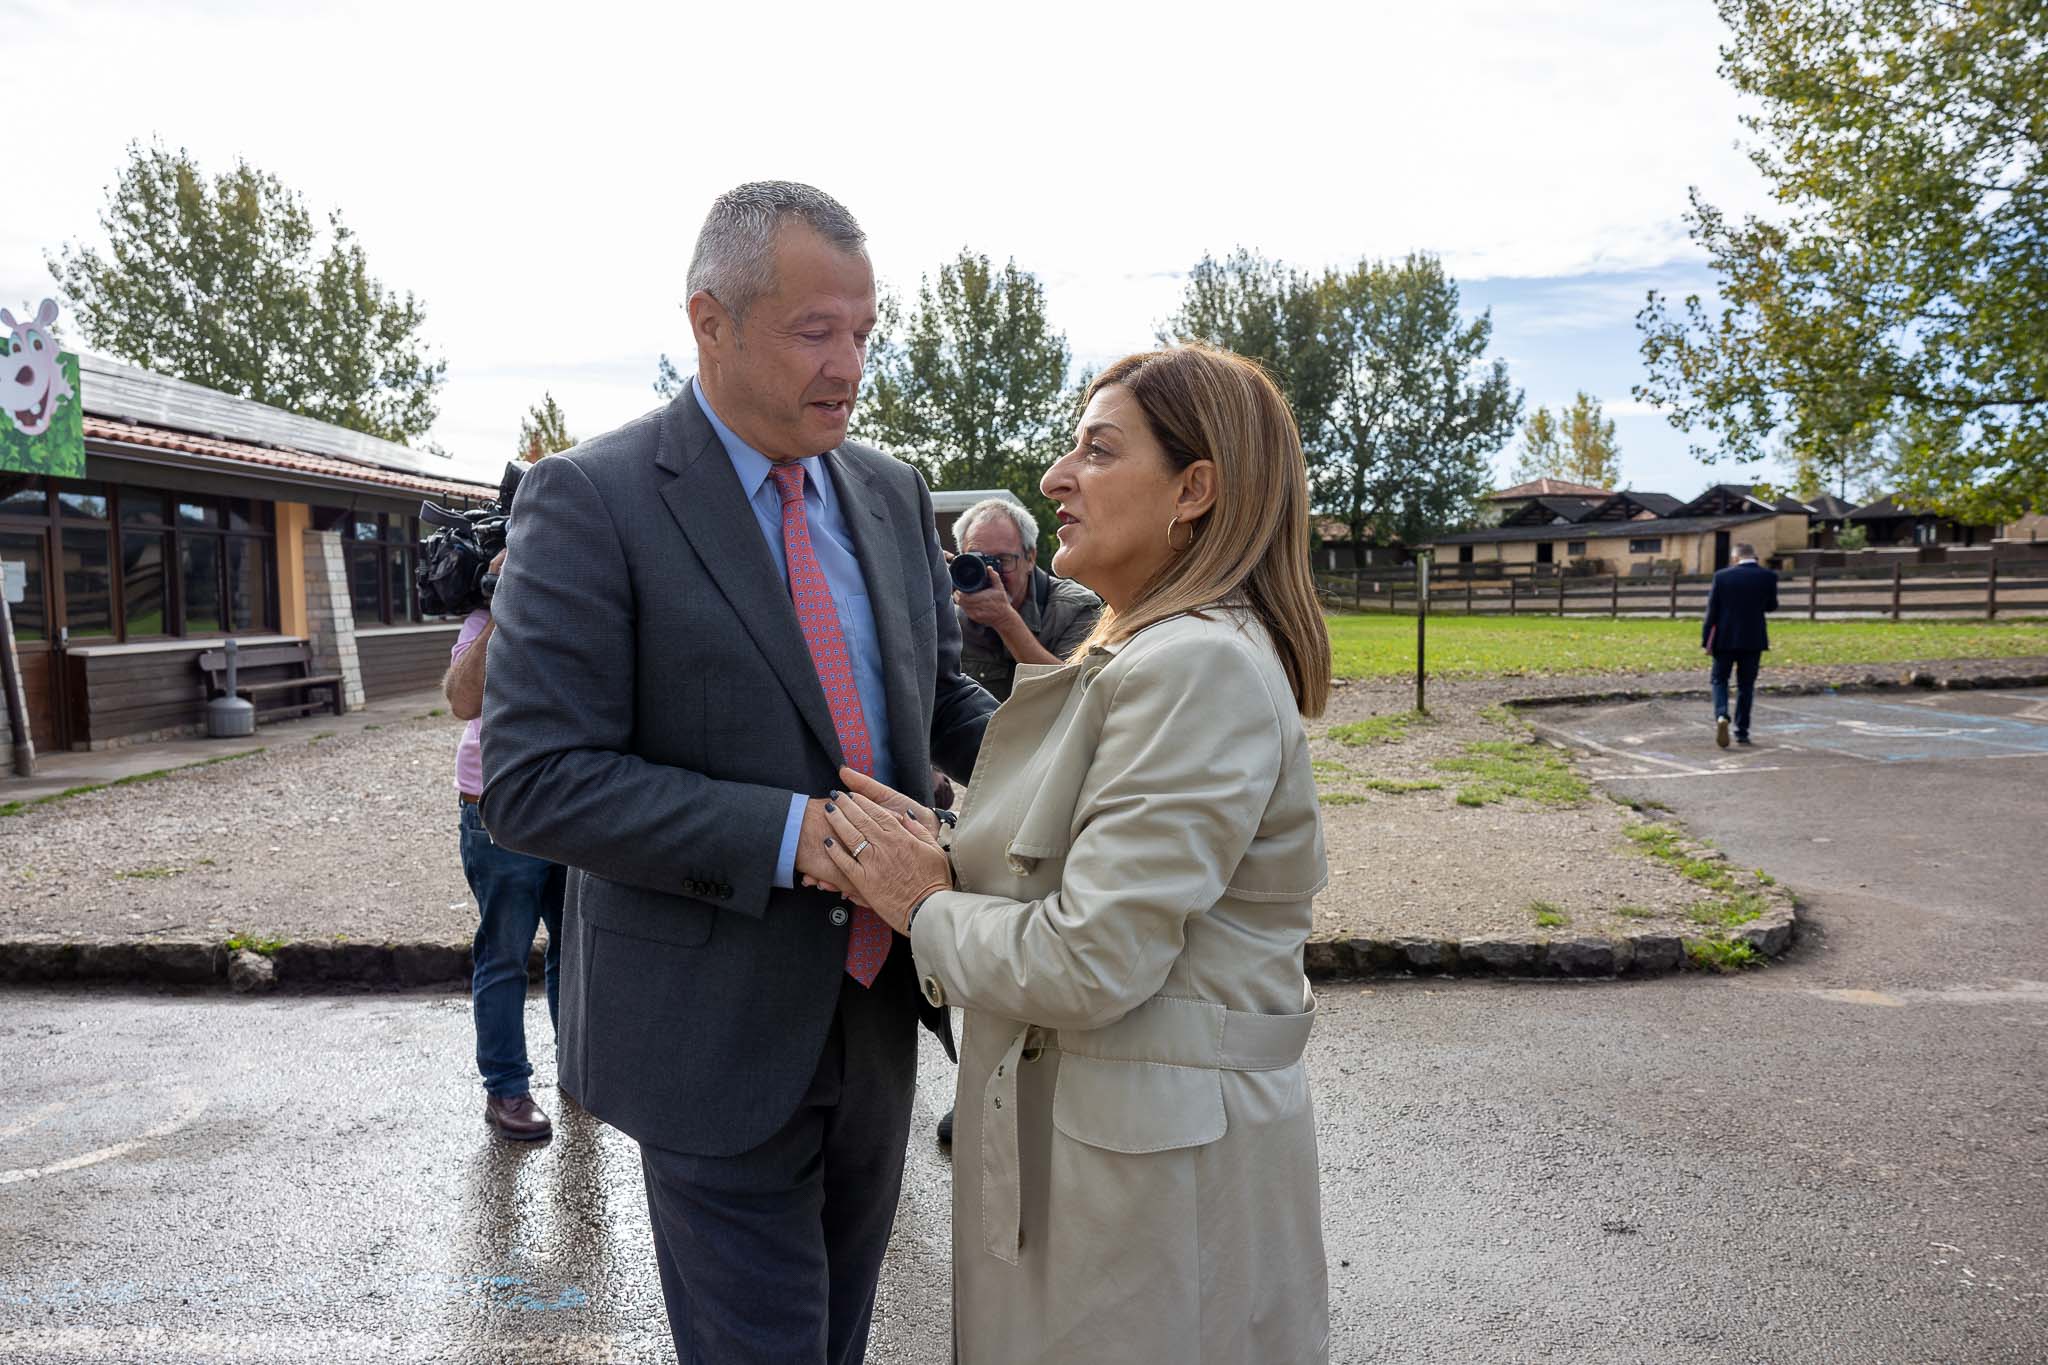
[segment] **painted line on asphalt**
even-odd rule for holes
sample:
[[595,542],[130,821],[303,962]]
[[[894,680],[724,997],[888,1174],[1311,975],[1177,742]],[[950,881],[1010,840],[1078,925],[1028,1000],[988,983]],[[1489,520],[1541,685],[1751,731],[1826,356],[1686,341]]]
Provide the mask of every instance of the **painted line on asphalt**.
[[[175,1107],[171,1115],[133,1138],[43,1165],[19,1167],[0,1171],[0,1186],[20,1183],[75,1170],[124,1156],[149,1143],[170,1135],[190,1124],[207,1107],[208,1099],[197,1087],[171,1083],[164,1086]],[[84,1100],[119,1089],[137,1089],[133,1082],[118,1086],[100,1086],[73,1099],[44,1106],[21,1124],[24,1129]]]
[[666,1333],[641,1332],[541,1337],[513,1336],[451,1341],[429,1355],[419,1354],[422,1344],[415,1336],[301,1327],[274,1333],[229,1334],[148,1327],[123,1328],[63,1327],[44,1329],[0,1330],[0,1360],[192,1359],[266,1362],[446,1358],[446,1351],[464,1349],[490,1352],[497,1359],[537,1359],[569,1365],[651,1358],[668,1343]]
[[1631,761],[1644,761],[1678,769],[1684,774],[1692,775],[1702,771],[1684,763],[1650,754],[1623,749],[1608,745],[1577,732],[1560,731],[1577,744]]
[[[1686,772],[1593,774],[1594,781],[1653,781],[1697,777],[1727,777],[1778,771],[1818,771],[1833,767],[1853,768],[1850,763],[1811,762],[1796,764],[1766,764],[1746,765]],[[2048,759],[2048,752],[2013,752],[2009,753],[1956,755],[1896,760],[1872,760],[1899,764],[1914,763],[1945,763],[1987,761],[2006,759]]]

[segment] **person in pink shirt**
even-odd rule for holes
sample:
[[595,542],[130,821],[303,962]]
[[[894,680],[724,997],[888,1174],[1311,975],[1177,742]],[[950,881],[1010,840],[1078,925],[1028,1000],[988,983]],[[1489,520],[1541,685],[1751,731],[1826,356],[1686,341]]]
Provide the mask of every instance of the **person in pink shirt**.
[[[460,847],[464,873],[481,914],[473,945],[472,999],[477,1039],[476,1059],[486,1093],[485,1119],[502,1135],[519,1141],[549,1138],[552,1122],[532,1099],[524,1023],[529,957],[540,925],[548,927],[544,979],[551,1023],[557,1015],[561,919],[566,877],[563,866],[497,846],[480,819],[482,712],[489,640],[495,628],[489,610],[480,608],[466,618],[453,647],[443,689],[454,715],[467,721],[456,755],[456,784],[460,801]],[[489,567],[494,575],[503,568],[502,551]]]

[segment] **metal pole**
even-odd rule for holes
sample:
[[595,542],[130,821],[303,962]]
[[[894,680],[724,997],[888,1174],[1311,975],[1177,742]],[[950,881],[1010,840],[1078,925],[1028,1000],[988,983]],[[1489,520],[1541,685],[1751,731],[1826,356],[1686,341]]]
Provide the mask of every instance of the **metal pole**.
[[5,699],[12,737],[14,775],[25,778],[34,776],[34,749],[25,704],[25,697],[9,608],[4,593],[0,593],[0,685],[4,685]]
[[1892,619],[1895,623],[1901,619],[1901,600],[1902,564],[1895,559],[1892,566]]
[[1611,591],[1610,608],[1611,617],[1618,618],[1619,610],[1619,582],[1620,574],[1611,575],[1610,593]]
[[1426,712],[1425,660],[1426,656],[1426,627],[1429,597],[1429,555],[1425,552],[1417,558],[1417,649],[1415,710],[1419,713]]
[[1810,571],[1809,582],[1809,622],[1817,620],[1818,582],[1821,575],[1817,556]]
[[1670,619],[1678,619],[1679,570],[1674,569],[1671,576],[1670,593]]
[[1997,613],[1998,562],[1995,549],[1989,563],[1989,570],[1987,582],[1987,601],[1986,606],[1987,620],[1995,620]]
[[1560,570],[1558,581],[1558,600],[1557,613],[1561,619],[1566,615],[1566,575]]

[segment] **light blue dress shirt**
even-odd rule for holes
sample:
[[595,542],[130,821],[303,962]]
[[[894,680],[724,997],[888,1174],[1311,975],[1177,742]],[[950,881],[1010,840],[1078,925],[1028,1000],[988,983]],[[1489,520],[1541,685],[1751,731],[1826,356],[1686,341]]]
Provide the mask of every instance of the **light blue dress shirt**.
[[[880,645],[866,585],[828,466],[820,456],[799,460],[806,473],[805,506],[812,549],[823,571],[849,654],[872,753],[874,778],[886,784],[894,785]],[[774,463],[747,444],[722,421],[693,376],[693,394],[725,450],[769,548],[786,593],[789,579],[783,538],[781,494],[771,477]],[[808,795],[793,792],[772,884],[786,888],[795,886],[794,862]]]

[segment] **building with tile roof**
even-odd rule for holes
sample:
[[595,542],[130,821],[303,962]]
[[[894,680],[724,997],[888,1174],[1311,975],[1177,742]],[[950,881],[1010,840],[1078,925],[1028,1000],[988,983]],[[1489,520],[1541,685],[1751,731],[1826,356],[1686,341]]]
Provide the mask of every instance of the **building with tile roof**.
[[[497,488],[456,474],[449,459],[96,356],[78,357],[85,462],[82,479],[0,471],[0,556],[15,582],[10,607],[31,736],[39,749],[98,748],[197,731],[209,693],[198,658],[223,643],[304,645],[321,670],[346,676],[345,702],[432,686],[441,676],[458,623],[423,618],[413,583],[423,499],[460,507],[490,501]],[[255,682],[290,675],[287,669],[252,673]],[[285,688],[279,702],[304,700]]]

